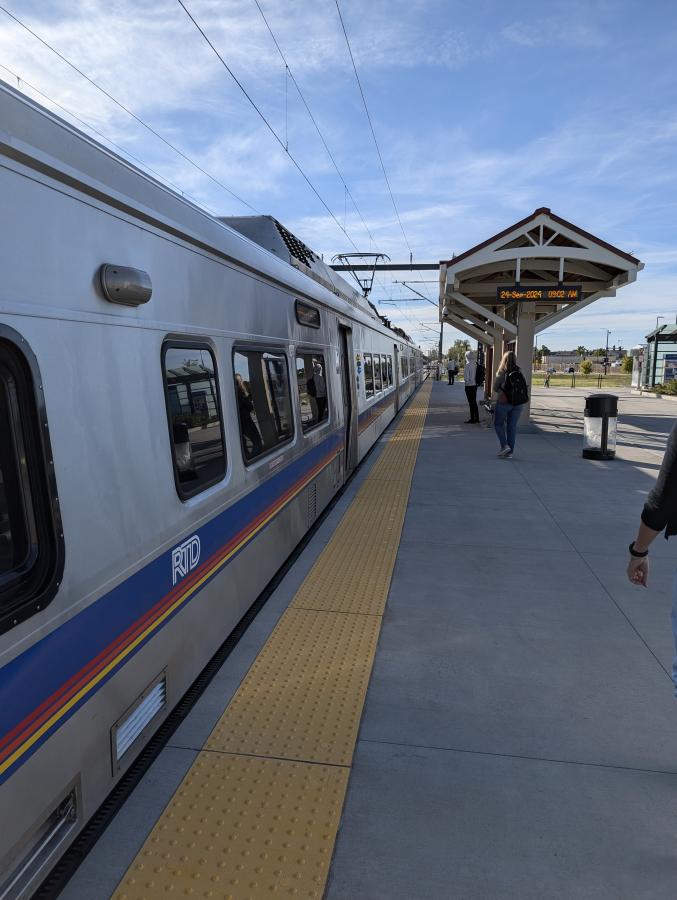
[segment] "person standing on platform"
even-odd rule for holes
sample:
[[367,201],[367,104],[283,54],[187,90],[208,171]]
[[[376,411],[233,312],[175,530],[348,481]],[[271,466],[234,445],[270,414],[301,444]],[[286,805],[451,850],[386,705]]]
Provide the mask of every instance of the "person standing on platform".
[[512,458],[515,446],[517,425],[523,406],[529,399],[526,381],[517,363],[515,353],[511,351],[507,351],[502,358],[494,380],[493,389],[493,394],[495,398],[494,427],[501,446],[498,456],[502,458]]
[[[648,583],[649,566],[648,555],[650,545],[664,529],[666,539],[671,536],[677,534],[677,424],[672,428],[655,485],[649,494],[643,508],[636,539],[629,546],[630,559],[627,568],[627,576],[632,583],[646,587]],[[672,675],[674,696],[677,700],[677,574],[676,572],[673,588],[671,618],[675,655],[673,660]]]
[[479,424],[479,413],[477,401],[477,365],[474,351],[467,351],[465,355],[466,363],[464,369],[465,392],[469,406],[470,419],[465,420],[465,424]]
[[449,358],[447,363],[448,381],[448,385],[453,385],[455,376],[457,374],[458,370],[456,363],[452,358]]

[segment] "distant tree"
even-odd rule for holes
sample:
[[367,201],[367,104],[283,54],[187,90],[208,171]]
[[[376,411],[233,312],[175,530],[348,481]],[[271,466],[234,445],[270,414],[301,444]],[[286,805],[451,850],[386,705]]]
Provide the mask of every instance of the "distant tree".
[[546,345],[542,345],[539,352],[541,356],[547,356],[551,355],[551,350]]
[[587,375],[591,373],[593,368],[593,363],[589,360],[583,360],[580,365],[580,373]]
[[621,361],[621,371],[625,373],[632,373],[633,367],[633,356],[624,356]]
[[470,342],[465,339],[456,339],[448,352],[448,357],[453,360],[460,365],[465,365],[465,354],[470,348]]
[[591,355],[595,356],[596,357],[604,357],[606,354],[605,348],[598,348],[594,350],[593,350]]
[[588,352],[586,348],[582,345],[579,345],[576,349],[575,351],[577,355],[582,356],[586,356]]

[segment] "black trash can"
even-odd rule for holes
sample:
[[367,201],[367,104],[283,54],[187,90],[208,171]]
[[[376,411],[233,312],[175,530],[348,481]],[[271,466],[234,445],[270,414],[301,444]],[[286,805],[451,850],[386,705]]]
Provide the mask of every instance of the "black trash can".
[[618,396],[610,394],[594,394],[587,397],[584,415],[583,444],[582,454],[584,458],[599,459],[613,459],[615,454],[617,431]]

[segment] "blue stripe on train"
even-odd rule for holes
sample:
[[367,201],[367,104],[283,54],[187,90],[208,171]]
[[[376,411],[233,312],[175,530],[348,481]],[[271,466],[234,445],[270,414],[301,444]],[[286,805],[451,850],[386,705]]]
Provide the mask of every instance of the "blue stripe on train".
[[[27,716],[137,621],[172,589],[171,549],[169,549],[9,663],[0,670],[0,736],[4,735]],[[338,450],[342,440],[340,432],[334,432],[323,441],[196,531],[201,541],[201,560],[205,561],[245,528],[333,450]],[[26,753],[0,780],[4,780],[15,767],[28,757]],[[75,711],[75,706],[55,727],[60,727]]]

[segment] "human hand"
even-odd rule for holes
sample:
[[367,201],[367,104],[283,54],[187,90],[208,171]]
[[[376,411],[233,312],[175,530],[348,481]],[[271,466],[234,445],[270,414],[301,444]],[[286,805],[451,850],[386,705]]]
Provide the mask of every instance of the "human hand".
[[648,580],[649,568],[648,557],[639,558],[635,557],[631,557],[627,567],[627,576],[631,583],[644,586],[648,586]]

